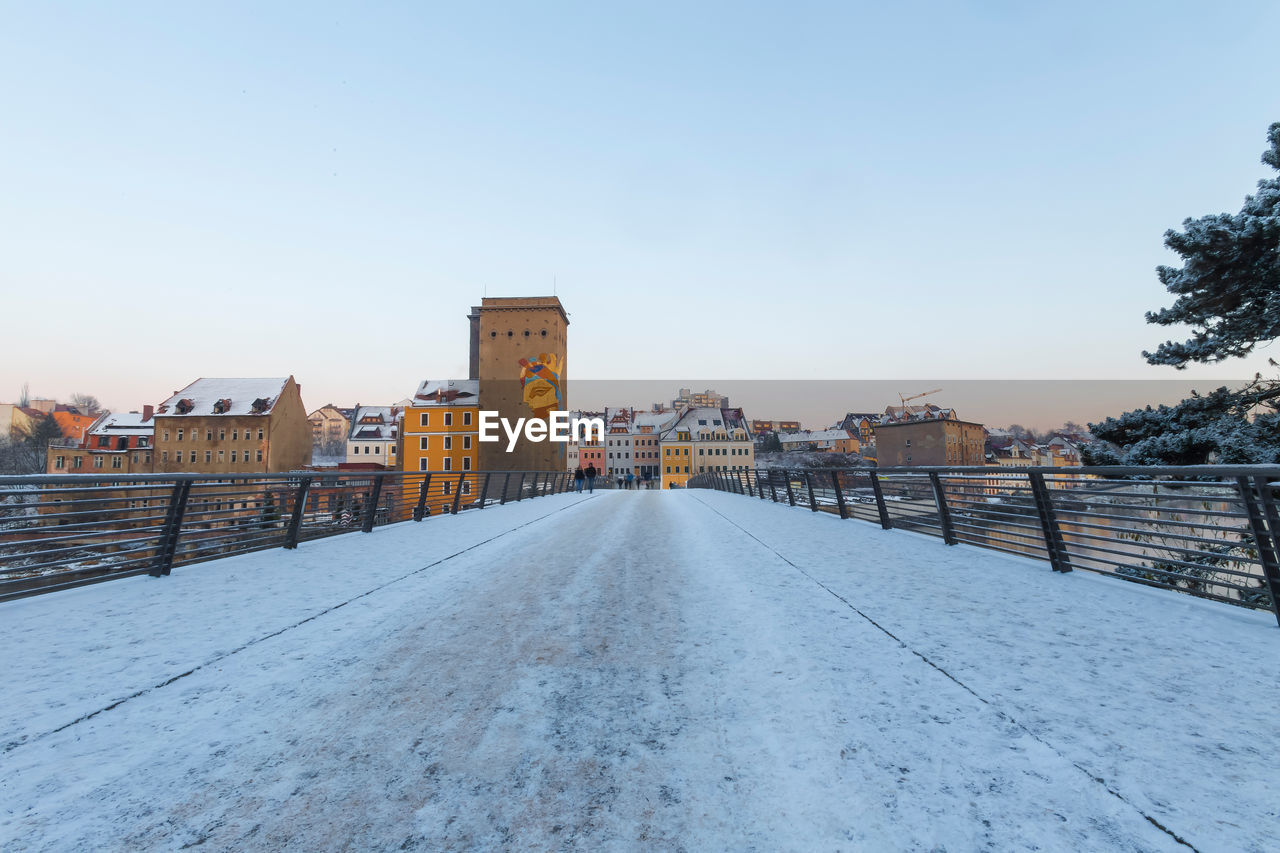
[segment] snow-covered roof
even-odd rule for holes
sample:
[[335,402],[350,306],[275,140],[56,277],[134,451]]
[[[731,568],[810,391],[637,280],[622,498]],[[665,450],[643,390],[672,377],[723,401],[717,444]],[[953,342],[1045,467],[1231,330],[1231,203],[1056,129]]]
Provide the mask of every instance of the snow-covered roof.
[[849,439],[853,437],[847,429],[828,429],[816,431],[805,431],[783,434],[778,436],[780,443],[797,443],[833,441]]
[[721,430],[731,434],[734,429],[742,429],[750,435],[747,423],[740,409],[701,407],[685,409],[680,415],[679,419],[669,426],[667,430],[688,430],[695,439],[701,430]]
[[89,430],[89,435],[127,435],[148,436],[154,434],[154,418],[146,418],[138,412],[122,412],[120,413],[109,413],[102,416]]
[[364,440],[383,441],[395,440],[397,417],[400,412],[398,407],[382,406],[362,406],[356,412],[351,422],[349,440],[356,441]]
[[450,380],[426,380],[421,383],[412,401],[414,407],[461,405],[474,405],[478,404],[479,380]]
[[633,421],[633,430],[638,432],[643,427],[650,427],[652,433],[662,429],[674,421],[680,414],[674,411],[665,411],[663,412],[637,412]]
[[227,416],[270,415],[290,378],[201,378],[176,393],[158,406],[154,414],[168,416],[204,416],[223,415]]

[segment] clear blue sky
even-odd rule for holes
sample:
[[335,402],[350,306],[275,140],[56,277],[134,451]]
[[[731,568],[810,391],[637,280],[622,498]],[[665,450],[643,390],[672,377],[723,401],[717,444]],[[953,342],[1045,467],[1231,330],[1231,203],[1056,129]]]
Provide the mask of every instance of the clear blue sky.
[[[1142,311],[1169,304],[1152,268],[1172,261],[1161,234],[1190,216],[1235,209],[1269,169],[1259,162],[1268,123],[1280,119],[1280,3],[1238,3],[608,4],[284,4],[3,4],[0,31],[0,271],[5,311],[0,400],[14,399],[24,379],[38,395],[91,391],[116,408],[157,402],[198,375],[296,375],[308,405],[389,402],[410,394],[422,378],[464,374],[468,307],[482,296],[558,293],[571,313],[570,377],[1036,378],[1176,377],[1171,368],[1148,368],[1138,355],[1170,335],[1143,322]],[[1266,365],[1259,357],[1191,374],[1240,377]]]

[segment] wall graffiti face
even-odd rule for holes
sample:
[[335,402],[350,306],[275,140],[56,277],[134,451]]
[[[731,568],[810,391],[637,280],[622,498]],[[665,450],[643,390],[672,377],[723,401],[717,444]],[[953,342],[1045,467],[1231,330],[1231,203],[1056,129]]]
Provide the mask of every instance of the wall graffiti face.
[[522,368],[520,378],[524,401],[538,419],[547,420],[551,412],[562,407],[562,374],[565,366],[554,354],[540,353],[537,358],[531,359],[521,358],[518,362]]

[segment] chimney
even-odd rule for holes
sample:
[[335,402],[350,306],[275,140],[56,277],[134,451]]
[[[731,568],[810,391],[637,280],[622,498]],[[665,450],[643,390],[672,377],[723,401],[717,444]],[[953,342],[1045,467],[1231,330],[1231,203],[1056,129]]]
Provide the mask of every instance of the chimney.
[[143,421],[149,420],[153,417],[154,411],[154,405],[144,405],[142,415],[143,413]]
[[468,316],[469,324],[469,380],[479,380],[480,342],[480,306],[473,306]]

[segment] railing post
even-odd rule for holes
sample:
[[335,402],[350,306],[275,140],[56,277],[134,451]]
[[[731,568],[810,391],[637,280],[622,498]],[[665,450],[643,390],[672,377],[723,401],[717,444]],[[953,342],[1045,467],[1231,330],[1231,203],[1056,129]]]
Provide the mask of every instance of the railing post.
[[[1277,510],[1266,477],[1256,477],[1252,483],[1247,476],[1239,476],[1237,482],[1240,494],[1248,514],[1250,527],[1257,549],[1264,576],[1264,584],[1270,597],[1273,614],[1280,625],[1280,514]],[[1258,494],[1254,495],[1255,483]]]
[[191,484],[191,480],[183,479],[175,482],[160,539],[158,552],[155,566],[149,574],[154,577],[168,576],[171,572]]
[[773,502],[778,503],[779,499],[776,487],[776,482],[774,474],[776,469],[768,468],[768,474],[770,490]]
[[287,531],[283,548],[288,549],[296,549],[301,526],[310,488],[313,478],[308,476],[302,478],[294,497],[294,510]]
[[519,501],[523,499],[523,487],[525,480],[526,472],[522,471],[521,470],[516,492],[516,500]]
[[460,474],[455,487],[454,498],[451,510],[451,514],[456,515],[459,509],[460,502],[466,475],[465,471]]
[[377,509],[383,484],[383,477],[375,475],[372,490],[368,500],[362,525],[362,532],[367,533],[371,532],[373,528]]
[[839,515],[840,519],[846,519],[849,517],[846,503],[841,486],[839,472],[833,468],[831,474],[833,487],[837,503]]
[[482,486],[481,494],[478,501],[478,508],[482,510],[485,506],[489,484],[491,476],[491,472],[486,472],[485,475]]
[[504,478],[501,496],[500,497],[500,505],[505,505],[507,498],[511,476],[511,472],[506,472]]
[[816,500],[811,471],[805,471],[805,478],[810,505],[812,512],[818,512],[818,507]]
[[1053,570],[1064,573],[1073,571],[1065,551],[1065,545],[1061,535],[1059,524],[1052,503],[1052,499],[1042,472],[1027,472],[1045,539],[1046,550]]
[[942,529],[944,542],[948,545],[953,545],[957,544],[947,503],[944,490],[937,472],[931,471],[929,477],[934,492],[936,505]]
[[793,507],[796,506],[796,502],[791,480],[791,472],[787,469],[783,469],[783,474],[785,479],[787,496],[789,505]]
[[418,499],[413,512],[413,521],[420,521],[427,513],[426,506],[432,475],[431,471],[426,473],[420,487]]
[[764,490],[764,484],[761,478],[759,468],[753,472],[755,476],[756,489],[757,495],[762,501],[766,499],[766,496]]
[[869,469],[868,474],[877,506],[880,523],[883,529],[892,529],[892,521],[889,515],[881,483],[877,472]]

